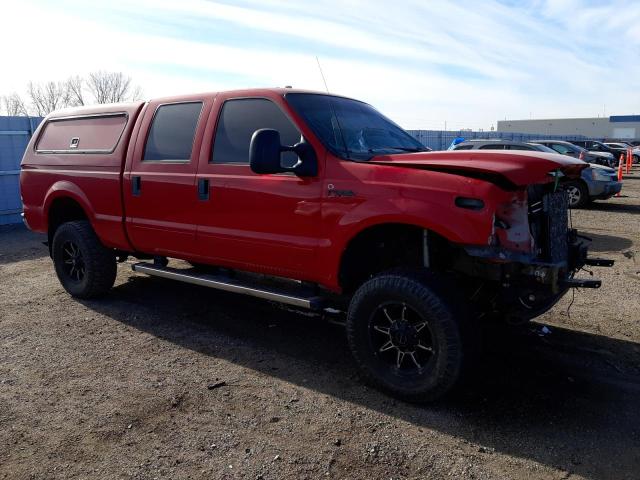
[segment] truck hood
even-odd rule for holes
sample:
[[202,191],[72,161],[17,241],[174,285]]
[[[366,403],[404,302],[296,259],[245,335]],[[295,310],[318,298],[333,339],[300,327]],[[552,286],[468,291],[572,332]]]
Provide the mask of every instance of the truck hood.
[[372,158],[367,163],[405,168],[438,171],[477,178],[486,179],[507,188],[520,187],[537,183],[545,183],[551,181],[552,172],[559,170],[565,175],[572,177],[579,177],[581,171],[589,166],[586,162],[563,155],[530,151],[502,151],[494,150],[490,151],[462,150],[463,151],[424,152],[401,154],[391,154],[379,155]]

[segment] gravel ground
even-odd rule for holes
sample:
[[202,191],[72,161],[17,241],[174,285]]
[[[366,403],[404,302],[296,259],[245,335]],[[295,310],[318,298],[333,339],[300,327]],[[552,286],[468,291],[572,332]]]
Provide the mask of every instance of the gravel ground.
[[57,281],[42,238],[20,227],[0,229],[0,479],[137,478],[244,478],[285,479],[318,478],[447,478],[638,479],[640,475],[640,248],[640,174],[625,180],[624,196],[573,213],[573,224],[594,239],[594,254],[617,260],[614,269],[594,269],[604,283],[600,290],[577,291],[570,307],[571,294],[528,329],[494,328],[486,332],[486,352],[473,380],[456,396],[430,406],[415,406],[396,401],[363,385],[353,364],[340,326],[269,303],[136,274],[122,264],[113,293],[101,301],[79,301],[68,297]]

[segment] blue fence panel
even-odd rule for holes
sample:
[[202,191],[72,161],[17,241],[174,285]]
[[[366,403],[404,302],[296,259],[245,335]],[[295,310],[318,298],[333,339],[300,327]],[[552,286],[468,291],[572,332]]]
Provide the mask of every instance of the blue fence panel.
[[567,136],[518,133],[514,132],[478,131],[450,131],[428,130],[409,130],[408,132],[424,145],[434,150],[446,150],[455,138],[460,137],[467,139],[499,139],[513,141],[521,141],[525,142],[541,138],[557,140],[582,140],[588,138],[580,135]]
[[19,188],[19,180],[20,164],[23,154],[34,131],[42,119],[35,117],[0,117],[0,225],[19,223],[21,218],[22,207]]

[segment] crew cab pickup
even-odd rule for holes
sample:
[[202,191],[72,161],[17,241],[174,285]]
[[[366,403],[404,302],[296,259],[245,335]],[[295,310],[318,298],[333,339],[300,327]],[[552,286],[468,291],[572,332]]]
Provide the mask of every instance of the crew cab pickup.
[[457,382],[472,357],[478,324],[491,317],[524,323],[552,307],[572,287],[600,287],[599,280],[580,280],[573,276],[584,264],[606,266],[613,262],[587,258],[588,240],[569,227],[566,193],[557,188],[559,177],[578,178],[586,163],[551,153],[515,151],[468,151],[432,152],[368,104],[345,97],[290,89],[256,89],[165,98],[152,101],[76,108],[52,113],[42,122],[24,154],[20,178],[25,222],[34,231],[46,233],[56,274],[64,288],[76,298],[103,296],[114,285],[118,263],[134,256],[133,271],[257,297],[317,311],[346,312],[346,330],[351,350],[366,379],[387,392],[412,401],[428,401],[443,395]]

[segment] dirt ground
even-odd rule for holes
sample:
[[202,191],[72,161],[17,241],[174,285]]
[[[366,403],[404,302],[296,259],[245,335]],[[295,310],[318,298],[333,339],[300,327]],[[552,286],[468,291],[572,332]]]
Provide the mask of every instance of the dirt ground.
[[593,253],[617,260],[612,269],[593,269],[604,282],[600,290],[577,291],[570,309],[571,293],[540,320],[551,332],[543,335],[541,323],[520,331],[504,327],[487,332],[486,352],[472,382],[457,396],[427,407],[398,402],[362,384],[349,353],[342,327],[268,303],[137,274],[122,264],[113,293],[99,301],[75,301],[59,285],[41,238],[19,226],[0,230],[0,479],[248,478],[253,479],[354,478],[378,479],[429,478],[507,479],[511,478],[574,479],[640,479],[640,169],[625,181],[624,196],[573,213],[573,223],[594,240]]

